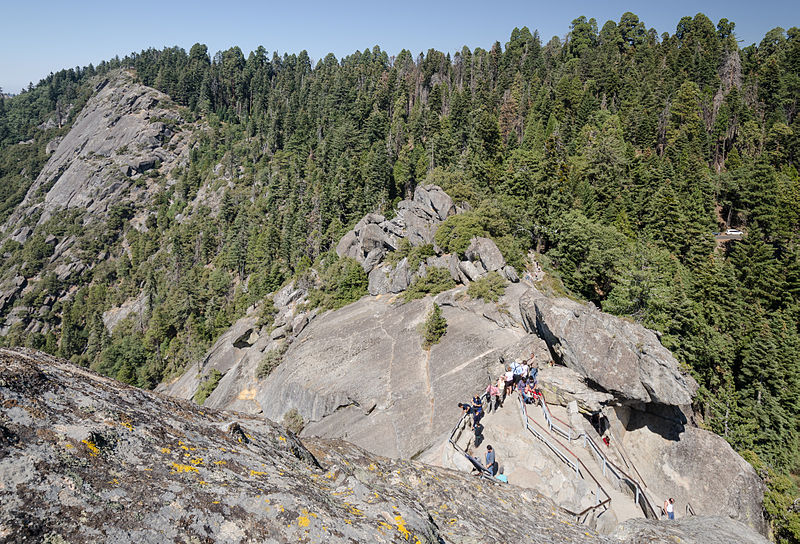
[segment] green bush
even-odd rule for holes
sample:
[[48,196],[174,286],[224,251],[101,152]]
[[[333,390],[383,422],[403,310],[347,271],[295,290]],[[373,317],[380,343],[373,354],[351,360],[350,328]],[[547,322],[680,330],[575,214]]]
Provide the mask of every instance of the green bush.
[[442,313],[441,308],[434,302],[433,309],[426,320],[423,326],[423,335],[424,339],[423,344],[423,349],[428,349],[433,345],[438,343],[447,330],[447,322]]
[[419,246],[412,246],[410,242],[406,239],[402,239],[397,250],[386,255],[385,262],[394,265],[398,264],[403,258],[408,258],[408,265],[411,270],[417,269],[421,263],[427,259],[427,257],[434,256],[435,252],[432,244],[426,244]]
[[293,408],[284,414],[283,419],[283,426],[296,435],[301,432],[305,425],[303,417],[296,408]]
[[446,253],[456,253],[462,257],[469,246],[472,238],[476,236],[485,236],[487,233],[482,224],[481,218],[474,212],[464,212],[464,213],[448,217],[439,227],[435,235],[435,243]]
[[216,369],[212,369],[201,382],[193,398],[194,402],[202,406],[212,392],[215,390],[223,374]]
[[320,274],[321,286],[310,290],[308,294],[308,308],[320,307],[324,309],[337,309],[356,301],[367,294],[368,278],[361,265],[355,260],[349,257],[339,258],[333,255],[327,263],[323,262],[323,269]]
[[455,287],[455,283],[447,269],[436,267],[427,267],[425,275],[416,279],[403,294],[403,298],[405,302],[421,298],[427,295],[434,295]]
[[504,295],[507,284],[506,280],[497,272],[494,271],[468,285],[467,293],[472,299],[480,298],[488,302],[496,302]]
[[256,373],[257,378],[260,379],[266,378],[273,370],[279,366],[288,347],[286,344],[282,344],[281,347],[274,349],[268,351],[265,355],[258,367]]

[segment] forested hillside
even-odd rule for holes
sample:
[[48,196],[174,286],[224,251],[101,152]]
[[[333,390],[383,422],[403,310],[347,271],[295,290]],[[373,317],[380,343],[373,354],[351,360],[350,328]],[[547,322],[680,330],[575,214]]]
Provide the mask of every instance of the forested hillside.
[[[97,76],[122,68],[181,104],[181,126],[195,134],[188,167],[147,174],[162,186],[149,208],[120,206],[100,228],[75,209],[40,225],[24,243],[7,240],[3,246],[3,277],[25,276],[29,285],[13,306],[38,309],[49,297],[57,299],[45,313],[28,312],[5,329],[5,344],[24,344],[57,353],[128,382],[151,388],[199,356],[245,310],[328,253],[348,227],[368,212],[388,212],[420,183],[436,183],[473,210],[447,220],[455,233],[492,235],[508,261],[519,266],[530,248],[570,293],[662,332],[662,341],[702,384],[696,407],[704,422],[751,460],[772,486],[766,504],[780,539],[800,538],[800,517],[790,504],[800,466],[800,174],[800,28],[775,28],[758,44],[739,49],[731,21],[714,24],[703,14],[680,19],[674,34],[659,35],[629,12],[616,23],[575,18],[564,41],[555,37],[546,43],[526,28],[514,29],[507,44],[449,54],[433,50],[417,56],[404,50],[394,57],[376,47],[338,60],[331,54],[315,63],[305,52],[271,56],[261,47],[246,56],[237,46],[210,57],[206,47],[152,49],[83,69],[58,72],[13,99],[0,99],[0,219],[4,220],[20,202],[47,159],[45,144],[65,132],[92,92]],[[61,236],[76,235],[90,262],[105,254],[72,289],[47,271],[48,235]],[[137,296],[147,302],[142,321],[124,320],[109,336],[101,312]],[[359,271],[326,261],[328,282]],[[743,230],[741,240],[718,241],[714,235],[731,227]],[[129,219],[144,212],[145,224],[135,229]]]

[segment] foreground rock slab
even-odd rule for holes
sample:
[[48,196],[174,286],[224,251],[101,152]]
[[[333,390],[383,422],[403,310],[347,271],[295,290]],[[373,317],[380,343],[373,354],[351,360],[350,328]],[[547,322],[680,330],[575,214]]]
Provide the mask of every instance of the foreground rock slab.
[[[539,543],[585,542],[602,543],[612,542],[570,519],[548,499],[530,490],[478,481],[474,477],[417,463],[377,457],[341,440],[310,439],[306,446],[281,427],[266,420],[237,413],[206,410],[185,402],[129,387],[35,351],[0,349],[0,539],[4,542],[235,542],[338,542],[495,543],[534,540]],[[510,504],[514,505],[514,516],[507,516]]]
[[702,516],[655,522],[643,520],[629,520],[620,525],[612,535],[622,541],[639,543],[660,542],[664,541],[685,544],[768,544],[769,540],[743,524],[731,520],[718,517]]

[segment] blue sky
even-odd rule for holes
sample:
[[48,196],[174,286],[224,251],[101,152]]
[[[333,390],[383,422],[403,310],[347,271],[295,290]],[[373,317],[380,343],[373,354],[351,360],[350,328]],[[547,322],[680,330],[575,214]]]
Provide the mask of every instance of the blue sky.
[[759,41],[770,28],[800,26],[800,2],[788,0],[734,1],[696,1],[642,2],[640,6],[620,1],[575,1],[545,2],[537,0],[454,1],[408,0],[398,2],[360,1],[200,1],[189,2],[167,0],[128,2],[11,0],[4,3],[0,25],[0,87],[6,92],[17,92],[31,81],[35,83],[50,72],[67,67],[83,66],[150,47],[181,46],[188,50],[196,41],[207,44],[211,53],[238,44],[245,54],[262,44],[270,51],[297,53],[305,49],[315,61],[332,51],[338,58],[377,45],[392,55],[405,48],[416,54],[431,48],[452,52],[464,46],[489,48],[496,40],[504,44],[515,26],[539,30],[544,43],[553,35],[565,36],[572,20],[581,15],[597,18],[599,26],[609,19],[618,21],[622,12],[632,11],[649,27],[672,34],[680,17],[703,12],[715,23],[723,17],[736,22],[736,33],[744,46]]

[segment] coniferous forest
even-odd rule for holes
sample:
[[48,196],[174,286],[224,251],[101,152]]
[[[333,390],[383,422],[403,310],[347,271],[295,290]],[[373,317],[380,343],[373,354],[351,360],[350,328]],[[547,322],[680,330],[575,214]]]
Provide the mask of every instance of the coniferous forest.
[[[660,331],[662,341],[701,384],[695,407],[703,425],[725,437],[769,482],[765,506],[779,542],[800,539],[800,510],[795,503],[800,463],[800,28],[775,28],[757,44],[739,48],[734,23],[724,19],[715,24],[702,14],[680,19],[674,33],[659,35],[630,12],[615,23],[575,18],[565,38],[546,41],[527,28],[514,29],[506,43],[448,54],[432,50],[417,55],[405,50],[393,56],[376,46],[338,60],[332,54],[314,62],[306,53],[271,55],[262,46],[246,55],[237,46],[211,56],[206,47],[151,49],[91,66],[54,73],[14,98],[0,99],[0,220],[7,220],[47,160],[45,143],[65,132],[93,91],[92,78],[120,68],[169,95],[181,108],[183,125],[196,131],[189,165],[162,182],[143,231],[127,224],[136,211],[125,204],[111,210],[107,222],[89,227],[79,211],[68,211],[40,226],[26,243],[4,242],[2,271],[15,266],[39,281],[17,304],[35,307],[49,295],[67,290],[46,268],[48,235],[76,234],[86,256],[108,255],[82,277],[76,289],[41,316],[41,332],[25,333],[23,322],[1,339],[6,345],[26,345],[58,354],[126,382],[151,388],[198,358],[250,306],[311,267],[326,268],[323,279],[360,286],[357,269],[336,263],[330,252],[342,234],[367,212],[388,213],[419,184],[436,183],[472,210],[448,220],[454,232],[493,236],[509,262],[519,267],[532,249],[554,280],[551,288]],[[110,335],[102,324],[101,312],[143,292],[149,304],[143,328],[124,322]],[[218,210],[191,205],[201,186],[228,184]],[[721,242],[714,236],[732,227],[745,232],[741,239]],[[61,127],[38,128],[55,111],[66,119]]]

